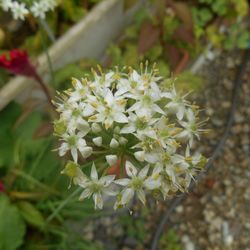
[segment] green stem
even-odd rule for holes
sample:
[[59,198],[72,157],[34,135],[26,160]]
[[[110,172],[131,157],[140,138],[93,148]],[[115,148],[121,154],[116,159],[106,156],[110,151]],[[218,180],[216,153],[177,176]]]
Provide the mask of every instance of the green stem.
[[[52,64],[51,58],[49,54],[47,45],[45,40],[42,34],[42,37],[41,37],[43,49],[47,59],[49,71],[50,71],[51,79],[53,83],[54,77],[54,72]],[[43,29],[44,28],[42,23],[40,20],[39,23],[40,27],[43,31]]]
[[46,220],[47,223],[49,223],[53,218],[57,216],[60,211],[69,203],[71,199],[79,193],[82,188],[80,187],[79,187],[72,193],[63,201],[61,203],[54,211]]
[[36,179],[32,176],[22,171],[17,169],[12,169],[14,170],[11,170],[14,174],[23,178],[29,181],[35,185],[45,190],[50,193],[58,195],[60,195],[60,193],[56,190],[42,183]]
[[46,20],[40,18],[39,20],[40,24],[46,32],[48,36],[52,43],[55,43],[56,41],[56,39],[52,30],[46,21]]

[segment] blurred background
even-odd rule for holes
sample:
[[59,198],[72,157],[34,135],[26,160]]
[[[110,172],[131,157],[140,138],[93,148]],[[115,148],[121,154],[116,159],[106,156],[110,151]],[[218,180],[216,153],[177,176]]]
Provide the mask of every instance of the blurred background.
[[[238,250],[250,250],[250,119],[250,64],[249,60],[250,34],[249,4],[246,0],[60,0],[56,8],[48,13],[45,19],[38,19],[28,14],[23,21],[13,19],[11,12],[0,9],[0,250],[13,250],[17,249],[32,250],[62,249],[69,250],[145,250],[149,249],[170,250],[211,250],[231,249]],[[174,204],[172,199],[156,203],[148,196],[146,208],[136,201],[129,208],[116,211],[107,206],[103,211],[94,211],[92,200],[78,201],[79,190],[72,187],[68,189],[69,181],[67,177],[59,175],[66,161],[58,158],[57,152],[51,151],[59,146],[54,137],[52,120],[55,115],[42,89],[43,85],[36,83],[27,70],[30,67],[36,71],[40,80],[48,87],[50,96],[54,99],[56,92],[68,88],[71,83],[71,77],[81,78],[99,64],[105,68],[131,66],[139,69],[140,62],[147,61],[151,64],[156,63],[161,75],[165,77],[176,77],[176,87],[184,93],[191,92],[191,99],[202,108],[202,115],[211,117],[205,126],[211,131],[200,140],[199,149],[206,157],[217,156],[211,166],[210,171],[206,171],[193,190],[183,199]]]

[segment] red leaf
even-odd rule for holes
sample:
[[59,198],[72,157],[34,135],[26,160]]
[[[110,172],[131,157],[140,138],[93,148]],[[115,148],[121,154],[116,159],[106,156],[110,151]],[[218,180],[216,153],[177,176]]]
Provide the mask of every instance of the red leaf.
[[155,43],[158,39],[160,34],[160,28],[156,26],[155,26],[150,22],[146,21],[148,22],[144,22],[141,28],[139,36],[138,45],[138,52],[142,54],[143,53],[150,49]]
[[172,68],[174,68],[178,63],[181,57],[181,54],[179,49],[172,45],[168,44],[166,46],[166,56]]
[[174,40],[175,39],[179,39],[185,42],[192,44],[194,43],[194,38],[193,33],[182,25],[183,26],[179,26],[175,31],[173,35]]

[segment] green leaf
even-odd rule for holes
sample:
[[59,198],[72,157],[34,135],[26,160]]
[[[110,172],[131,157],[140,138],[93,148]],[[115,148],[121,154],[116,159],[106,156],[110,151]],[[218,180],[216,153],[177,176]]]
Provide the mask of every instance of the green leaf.
[[0,150],[0,167],[8,167],[13,163],[14,159],[13,154],[14,156],[15,142],[15,137],[13,136],[12,129],[14,125],[16,120],[20,114],[21,112],[20,106],[14,103],[10,103],[0,114],[0,121],[1,119],[0,126],[0,141],[1,145]]
[[13,205],[10,204],[8,197],[2,194],[0,196],[0,250],[14,250],[16,249],[22,244],[26,229],[25,228],[25,224],[20,214],[18,209]]
[[237,39],[237,47],[241,49],[246,49],[248,47],[250,39],[250,34],[246,31],[244,31],[240,34],[239,35]]
[[17,205],[22,216],[25,221],[29,224],[40,229],[41,229],[44,227],[45,223],[45,221],[42,215],[38,209],[30,203],[29,202],[21,201],[23,202],[19,202]]

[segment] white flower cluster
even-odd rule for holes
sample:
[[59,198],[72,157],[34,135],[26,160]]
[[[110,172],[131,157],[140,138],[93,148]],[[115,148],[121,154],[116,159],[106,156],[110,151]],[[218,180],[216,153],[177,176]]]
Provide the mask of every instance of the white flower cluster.
[[9,0],[0,0],[0,7],[5,11],[11,11],[14,18],[15,19],[17,19],[24,20],[26,15],[30,13],[35,17],[43,19],[45,18],[47,12],[54,9],[57,5],[57,1],[55,0],[40,0],[32,1],[32,5],[30,6],[26,5],[26,3],[24,2]]
[[[198,121],[198,110],[196,106],[192,105],[176,92],[173,82],[170,78],[171,84],[166,88],[161,78],[157,76],[157,71],[154,67],[149,72],[146,65],[145,69],[141,66],[141,74],[131,68],[126,72],[112,71],[105,74],[99,69],[100,73],[93,71],[93,79],[85,78],[80,80],[72,79],[73,88],[61,93],[56,104],[60,117],[54,123],[55,135],[59,136],[62,142],[58,150],[60,156],[64,156],[67,152],[71,154],[73,161],[69,161],[63,172],[69,176],[75,185],[81,186],[84,190],[81,195],[81,199],[92,196],[97,208],[103,208],[103,194],[116,196],[115,208],[124,207],[131,201],[135,194],[144,205],[146,201],[145,193],[149,192],[155,195],[162,194],[164,198],[174,195],[177,191],[185,192],[196,172],[204,166],[206,159],[199,154],[190,155],[190,150],[194,141],[204,130],[199,128],[203,123]],[[90,177],[87,176],[86,171],[91,161],[93,161]],[[80,167],[80,162],[84,162],[88,158],[88,162]],[[96,166],[102,177],[98,178]],[[117,175],[110,175],[112,171]]]

